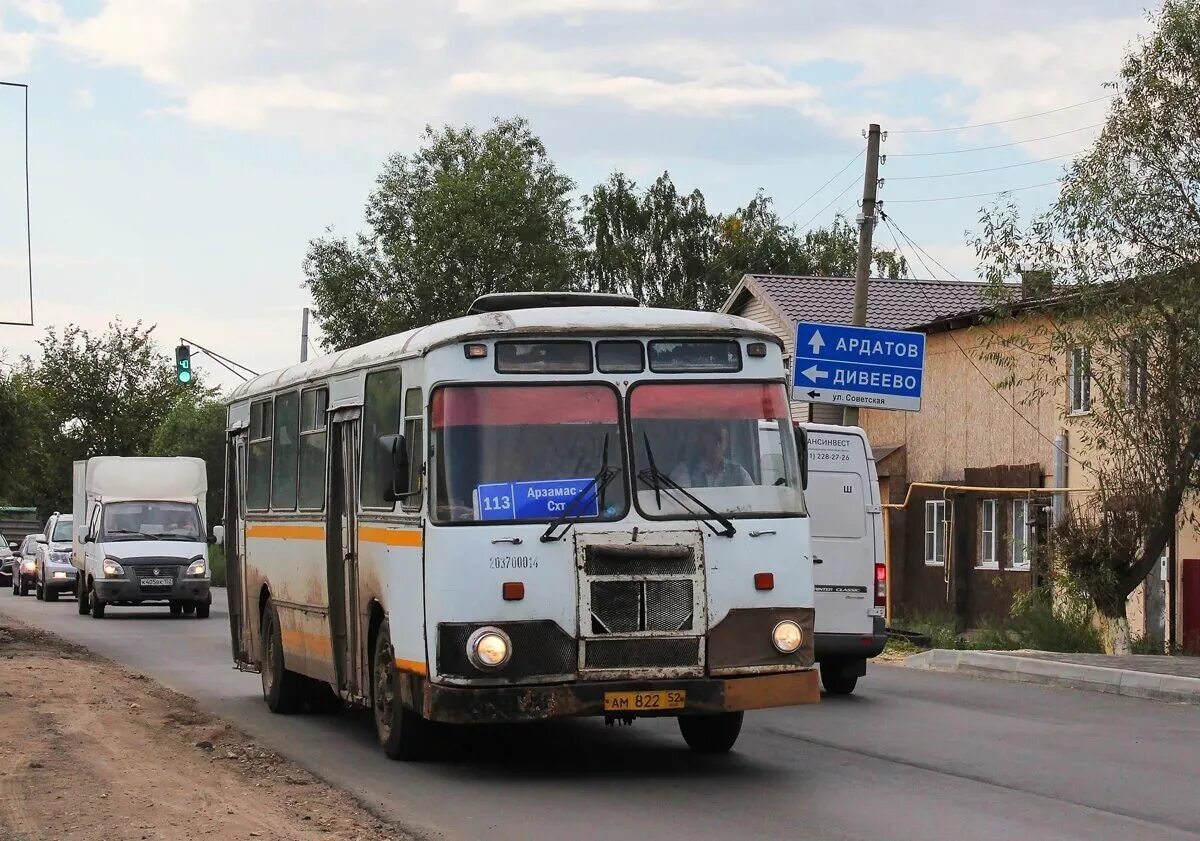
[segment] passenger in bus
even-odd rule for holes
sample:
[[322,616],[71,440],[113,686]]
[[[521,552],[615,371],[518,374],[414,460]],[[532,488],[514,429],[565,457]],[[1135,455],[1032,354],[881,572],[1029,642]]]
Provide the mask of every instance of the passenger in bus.
[[728,426],[711,421],[702,425],[694,442],[690,456],[682,462],[668,475],[683,487],[725,487],[750,485],[754,484],[752,477],[740,463],[727,457],[730,442]]

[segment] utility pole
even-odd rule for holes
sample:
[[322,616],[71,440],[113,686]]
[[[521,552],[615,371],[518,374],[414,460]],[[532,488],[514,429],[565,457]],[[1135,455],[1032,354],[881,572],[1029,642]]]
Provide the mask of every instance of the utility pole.
[[302,321],[300,358],[301,363],[307,361],[308,357],[309,331],[309,322],[310,308],[303,308]]
[[[881,130],[879,125],[871,123],[867,135],[866,165],[861,208],[859,216],[859,242],[857,260],[853,320],[853,326],[865,326],[867,321],[868,284],[872,260],[873,233],[876,220],[876,204],[880,155]],[[858,424],[858,406],[845,406],[843,413],[843,425],[853,426]]]

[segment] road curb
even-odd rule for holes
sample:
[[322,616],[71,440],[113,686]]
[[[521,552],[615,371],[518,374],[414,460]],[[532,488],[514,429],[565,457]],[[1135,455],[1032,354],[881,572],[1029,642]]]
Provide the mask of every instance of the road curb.
[[969,674],[1019,681],[1059,685],[1132,697],[1179,702],[1200,703],[1200,679],[1015,656],[991,652],[935,649],[905,658],[904,666],[908,668]]

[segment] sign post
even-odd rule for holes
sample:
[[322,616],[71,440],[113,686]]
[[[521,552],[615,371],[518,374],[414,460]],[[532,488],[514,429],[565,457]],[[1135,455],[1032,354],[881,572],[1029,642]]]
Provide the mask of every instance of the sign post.
[[793,400],[866,408],[920,411],[926,338],[923,333],[828,324],[802,322],[797,325],[795,352],[793,358]]

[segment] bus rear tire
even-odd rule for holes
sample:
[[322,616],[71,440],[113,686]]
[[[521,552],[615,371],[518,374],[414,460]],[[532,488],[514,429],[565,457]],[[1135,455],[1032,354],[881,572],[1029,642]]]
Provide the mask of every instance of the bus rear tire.
[[678,721],[681,733],[690,750],[698,753],[713,754],[726,753],[730,751],[738,738],[743,722],[744,712],[736,712],[701,715],[679,716]]
[[286,669],[279,620],[273,603],[269,598],[263,612],[261,627],[261,677],[264,698],[271,712],[278,714],[289,714],[299,710],[304,700],[304,676]]
[[391,643],[389,626],[386,619],[379,628],[372,663],[371,701],[377,739],[389,759],[404,761],[417,761],[430,758],[434,753],[435,725],[404,705],[395,694],[395,657]]

